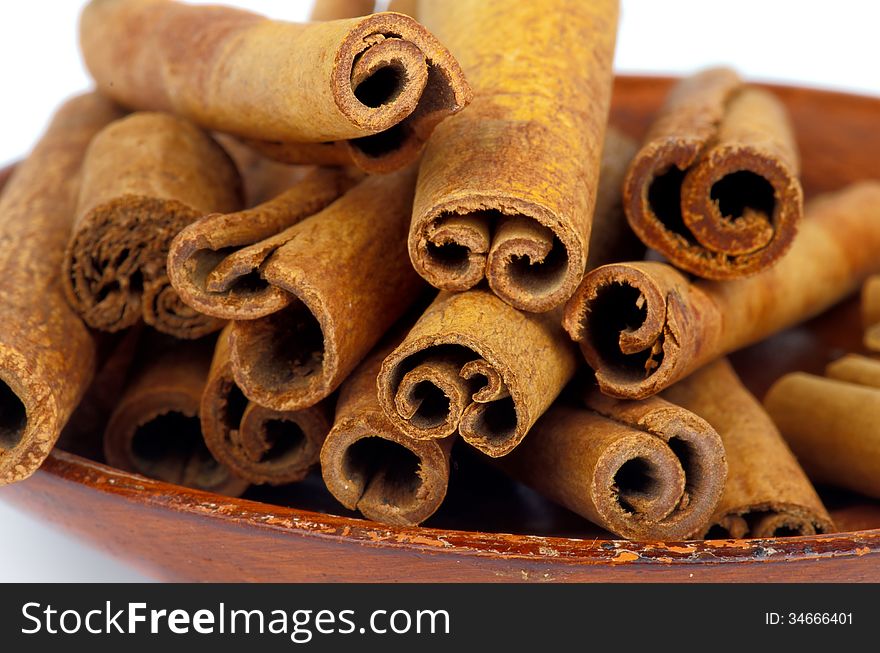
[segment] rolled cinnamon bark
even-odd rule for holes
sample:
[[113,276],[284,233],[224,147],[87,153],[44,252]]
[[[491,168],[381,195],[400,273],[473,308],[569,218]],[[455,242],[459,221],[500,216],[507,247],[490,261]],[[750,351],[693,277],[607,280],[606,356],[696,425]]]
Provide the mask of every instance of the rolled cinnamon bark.
[[438,439],[459,433],[466,442],[492,457],[505,456],[520,443],[534,423],[550,405],[573,375],[576,367],[576,354],[561,328],[558,313],[534,314],[520,312],[487,290],[478,289],[460,293],[440,293],[400,344],[383,362],[378,377],[379,401],[388,419],[398,430],[415,439]]
[[229,343],[230,325],[221,332],[217,342],[200,405],[201,428],[206,445],[216,459],[228,467],[238,476],[256,484],[264,483],[279,485],[302,480],[312,466],[318,462],[321,446],[331,427],[331,409],[324,403],[294,412],[277,411],[249,402],[234,381]]
[[664,389],[707,362],[817,314],[856,289],[865,277],[880,270],[880,182],[862,182],[812,201],[795,244],[777,265],[749,278],[725,282],[691,281],[669,265],[655,262],[637,262],[606,265],[589,272],[565,310],[564,325],[570,336],[579,343],[587,362],[593,368],[602,391],[618,398],[644,398]]
[[585,271],[605,126],[609,108],[618,10],[617,0],[508,3],[501,0],[461,0],[453,3],[434,0],[419,3],[419,18],[448,45],[461,64],[477,94],[469,110],[439,125],[425,152],[420,170],[409,240],[410,257],[418,273],[438,289],[458,291],[472,288],[485,278],[493,292],[515,308],[535,312],[548,311],[569,299]]
[[222,322],[199,313],[182,302],[166,276],[166,261],[170,242],[181,229],[206,213],[235,211],[241,204],[239,176],[230,158],[208,135],[182,119],[162,113],[138,113],[113,123],[96,136],[85,158],[74,229],[66,250],[62,276],[64,289],[72,306],[90,327],[113,332],[134,325],[140,318],[158,330],[181,338],[196,338],[221,328]]
[[56,113],[47,130],[26,160],[18,165],[0,197],[0,267],[0,303],[4,308],[4,318],[0,330],[0,485],[26,479],[42,464],[92,379],[95,366],[95,344],[89,332],[65,300],[58,278],[63,252],[68,239],[76,201],[77,174],[90,141],[106,124],[122,115],[116,107],[94,93],[70,99]]
[[862,314],[865,331],[864,336],[864,346],[871,351],[880,352],[880,275],[875,275],[868,278],[865,282],[862,288]]
[[375,0],[316,0],[312,8],[310,16],[310,21],[324,21],[352,17],[368,15],[373,11],[375,4]]
[[376,394],[376,378],[383,360],[390,353],[392,345],[378,347],[341,386],[334,425],[321,450],[321,467],[324,480],[331,493],[347,508],[359,510],[365,517],[380,522],[399,525],[417,525],[432,515],[444,500],[448,488],[451,451],[455,435],[443,439],[417,440],[406,435],[386,417],[379,404]]
[[825,375],[834,379],[864,386],[880,388],[880,361],[869,357],[856,354],[848,354],[826,365]]
[[513,476],[550,498],[617,535],[630,539],[683,539],[705,528],[722,494],[727,474],[727,464],[719,435],[707,422],[691,412],[657,397],[638,402],[615,400],[592,390],[585,393],[583,405],[556,404],[535,424],[529,437],[510,455],[499,460],[500,466]]
[[203,440],[199,420],[199,406],[211,361],[212,347],[210,339],[168,347],[150,346],[143,353],[141,368],[134,373],[108,423],[104,435],[104,453],[109,465],[171,483],[232,496],[240,496],[250,483],[237,477],[211,455]]
[[719,434],[725,450],[729,471],[723,494],[709,523],[696,534],[699,538],[759,538],[789,535],[810,535],[835,531],[833,522],[812,485],[763,407],[742,384],[725,358],[708,365],[664,392],[662,397],[706,420]]
[[770,388],[764,400],[766,409],[810,477],[814,481],[842,487],[880,499],[880,414],[880,389],[803,373],[793,373],[782,377]]
[[406,236],[416,171],[407,169],[388,175],[367,178],[325,210],[295,226],[290,239],[261,266],[261,275],[269,284],[291,294],[296,300],[280,311],[258,319],[234,322],[231,334],[233,369],[236,382],[251,401],[282,411],[294,411],[316,404],[333,392],[425,288],[406,257]]
[[768,92],[747,86],[733,70],[715,67],[683,80],[673,89],[630,168],[624,188],[626,214],[632,227],[645,244],[666,256],[673,265],[706,279],[731,279],[759,272],[774,264],[791,246],[803,213],[803,192],[798,178],[799,160],[793,131],[783,104]]
[[302,231],[295,226],[305,219],[320,212],[356,183],[357,177],[342,169],[314,169],[298,183],[278,196],[250,209],[229,214],[215,213],[205,216],[186,227],[171,242],[168,257],[168,274],[175,289],[185,303],[200,313],[222,319],[255,319],[278,311],[291,303],[295,298],[284,289],[270,284],[261,273],[263,268],[277,250]]
[[299,24],[275,21],[241,10],[216,6],[192,6],[164,0],[95,0],[85,7],[80,24],[80,39],[85,63],[101,91],[132,109],[173,111],[205,127],[268,143],[264,152],[292,163],[351,163],[373,172],[387,172],[413,161],[437,123],[469,104],[470,90],[457,63],[443,46],[416,21],[400,14],[384,13],[358,18]]

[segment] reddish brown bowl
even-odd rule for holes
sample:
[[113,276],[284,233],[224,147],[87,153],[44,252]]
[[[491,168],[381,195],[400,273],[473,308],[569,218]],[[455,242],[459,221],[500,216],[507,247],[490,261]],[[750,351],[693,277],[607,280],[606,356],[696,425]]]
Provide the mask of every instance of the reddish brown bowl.
[[[822,494],[842,532],[826,536],[672,543],[619,541],[465,456],[455,471],[447,503],[425,528],[386,527],[349,516],[335,516],[321,511],[348,514],[332,502],[315,479],[283,492],[256,489],[249,499],[231,499],[145,479],[57,450],[31,480],[3,489],[1,497],[58,524],[156,576],[178,580],[363,581],[731,581],[880,580],[880,503],[857,496],[823,489]],[[808,196],[880,174],[880,99],[799,88],[772,86],[793,115],[803,161],[803,180]],[[861,346],[857,306],[851,300],[820,318],[735,355],[734,362],[751,389],[760,396],[777,376],[794,368],[819,372],[827,361]],[[669,78],[620,77],[615,86],[613,122],[638,138],[672,82]],[[255,500],[264,498],[300,507],[281,507]]]

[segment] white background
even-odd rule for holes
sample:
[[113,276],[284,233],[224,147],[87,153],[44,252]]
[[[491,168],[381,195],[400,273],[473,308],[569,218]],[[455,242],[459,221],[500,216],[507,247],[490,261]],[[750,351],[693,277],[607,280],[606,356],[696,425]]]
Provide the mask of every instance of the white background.
[[[686,73],[716,63],[731,64],[750,78],[839,89],[880,96],[880,3],[870,0],[740,0],[734,3],[715,0],[624,0],[615,65],[620,72]],[[83,1],[32,0],[0,3],[0,162],[15,160],[27,152],[62,99],[90,85],[76,50],[76,20]],[[146,580],[137,572],[13,510],[2,502],[4,490],[0,492],[0,581]],[[227,2],[278,18],[303,19],[308,13],[312,0],[246,0]]]

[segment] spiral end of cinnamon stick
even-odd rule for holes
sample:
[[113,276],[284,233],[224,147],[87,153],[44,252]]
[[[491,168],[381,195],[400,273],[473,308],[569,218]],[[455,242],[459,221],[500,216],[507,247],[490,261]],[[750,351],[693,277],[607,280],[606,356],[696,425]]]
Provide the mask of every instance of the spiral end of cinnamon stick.
[[394,426],[410,437],[420,440],[445,438],[458,432],[465,441],[491,457],[503,456],[519,444],[528,429],[522,425],[530,423],[522,404],[516,401],[497,367],[480,355],[475,343],[467,343],[453,334],[447,342],[409,341],[391,353],[383,362],[378,378],[379,400],[384,412]]
[[359,510],[368,519],[389,524],[409,526],[419,524],[436,512],[445,497],[449,480],[449,455],[451,440],[414,440],[401,433],[378,411],[369,411],[338,421],[328,436],[321,451],[321,467],[326,486],[346,508]]
[[234,322],[230,336],[234,376],[237,383],[248,398],[258,404],[280,411],[296,411],[313,405],[325,398],[335,389],[338,365],[335,341],[332,334],[325,333],[321,322],[304,302],[296,300],[284,309],[260,319]]
[[163,274],[147,283],[144,288],[142,300],[143,317],[145,322],[159,331],[181,339],[197,339],[221,329],[225,323],[223,320],[201,313],[185,303],[171,285],[167,276]]
[[791,246],[803,213],[803,192],[798,178],[797,157],[790,125],[781,104],[766,92],[748,88],[730,94],[719,123],[711,128],[717,131],[714,139],[676,135],[659,136],[642,149],[632,163],[624,185],[624,207],[631,226],[645,244],[659,251],[678,267],[704,278],[723,280],[754,274],[775,264]]
[[746,507],[713,518],[712,522],[696,536],[700,539],[732,539],[807,536],[835,532],[834,524],[826,517],[799,505],[774,502]]
[[341,45],[333,90],[337,108],[356,126],[373,134],[347,141],[352,162],[363,170],[374,173],[389,172],[402,167],[415,160],[434,128],[440,121],[464,108],[470,101],[472,93],[456,60],[428,31],[412,18],[397,13],[379,13],[364,18]]
[[104,449],[108,463],[116,467],[166,482],[231,496],[240,496],[250,483],[237,477],[210,454],[202,435],[196,407],[189,398],[159,391],[141,396],[135,401],[122,403],[113,414],[105,430]]
[[589,365],[595,370],[597,380],[604,393],[620,398],[641,399],[655,394],[686,374],[699,349],[700,342],[705,336],[690,305],[681,300],[681,296],[689,292],[687,279],[673,268],[660,263],[646,262],[605,265],[587,274],[577,292],[566,306],[563,325],[572,339],[579,343],[581,350]]
[[500,201],[502,209],[486,207],[499,205],[499,199],[495,198],[484,203],[477,200],[441,207],[425,219],[414,220],[409,242],[411,259],[417,272],[436,288],[453,291],[460,291],[472,288],[485,278],[496,295],[512,306],[530,312],[546,312],[566,301],[574,291],[585,266],[583,252],[574,234],[569,232],[540,207],[512,199]]
[[648,413],[640,422],[644,432],[634,431],[603,452],[597,462],[591,486],[593,501],[605,527],[627,538],[684,539],[705,526],[720,499],[727,476],[727,465],[720,437],[708,423],[686,410],[670,405]]

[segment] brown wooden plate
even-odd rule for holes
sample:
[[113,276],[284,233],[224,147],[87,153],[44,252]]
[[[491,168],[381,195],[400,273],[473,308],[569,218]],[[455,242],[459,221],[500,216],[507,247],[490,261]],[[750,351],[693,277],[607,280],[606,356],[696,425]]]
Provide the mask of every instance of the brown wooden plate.
[[[153,575],[176,580],[355,581],[746,581],[880,580],[880,502],[826,488],[819,488],[842,533],[824,536],[693,542],[632,542],[619,540],[499,474],[463,449],[457,450],[447,503],[421,528],[386,527],[357,518],[332,501],[315,473],[301,484],[282,489],[255,488],[243,499],[231,499],[145,479],[57,449],[30,480],[2,489],[2,498],[65,528]],[[803,160],[803,181],[808,197],[862,179],[880,176],[880,99],[785,86],[770,86],[787,105],[793,117]],[[775,378],[792,369],[820,372],[826,362],[861,347],[857,304],[852,299],[813,321],[738,353],[732,359],[750,388],[760,397]],[[674,79],[621,76],[616,80],[612,122],[639,138]]]

